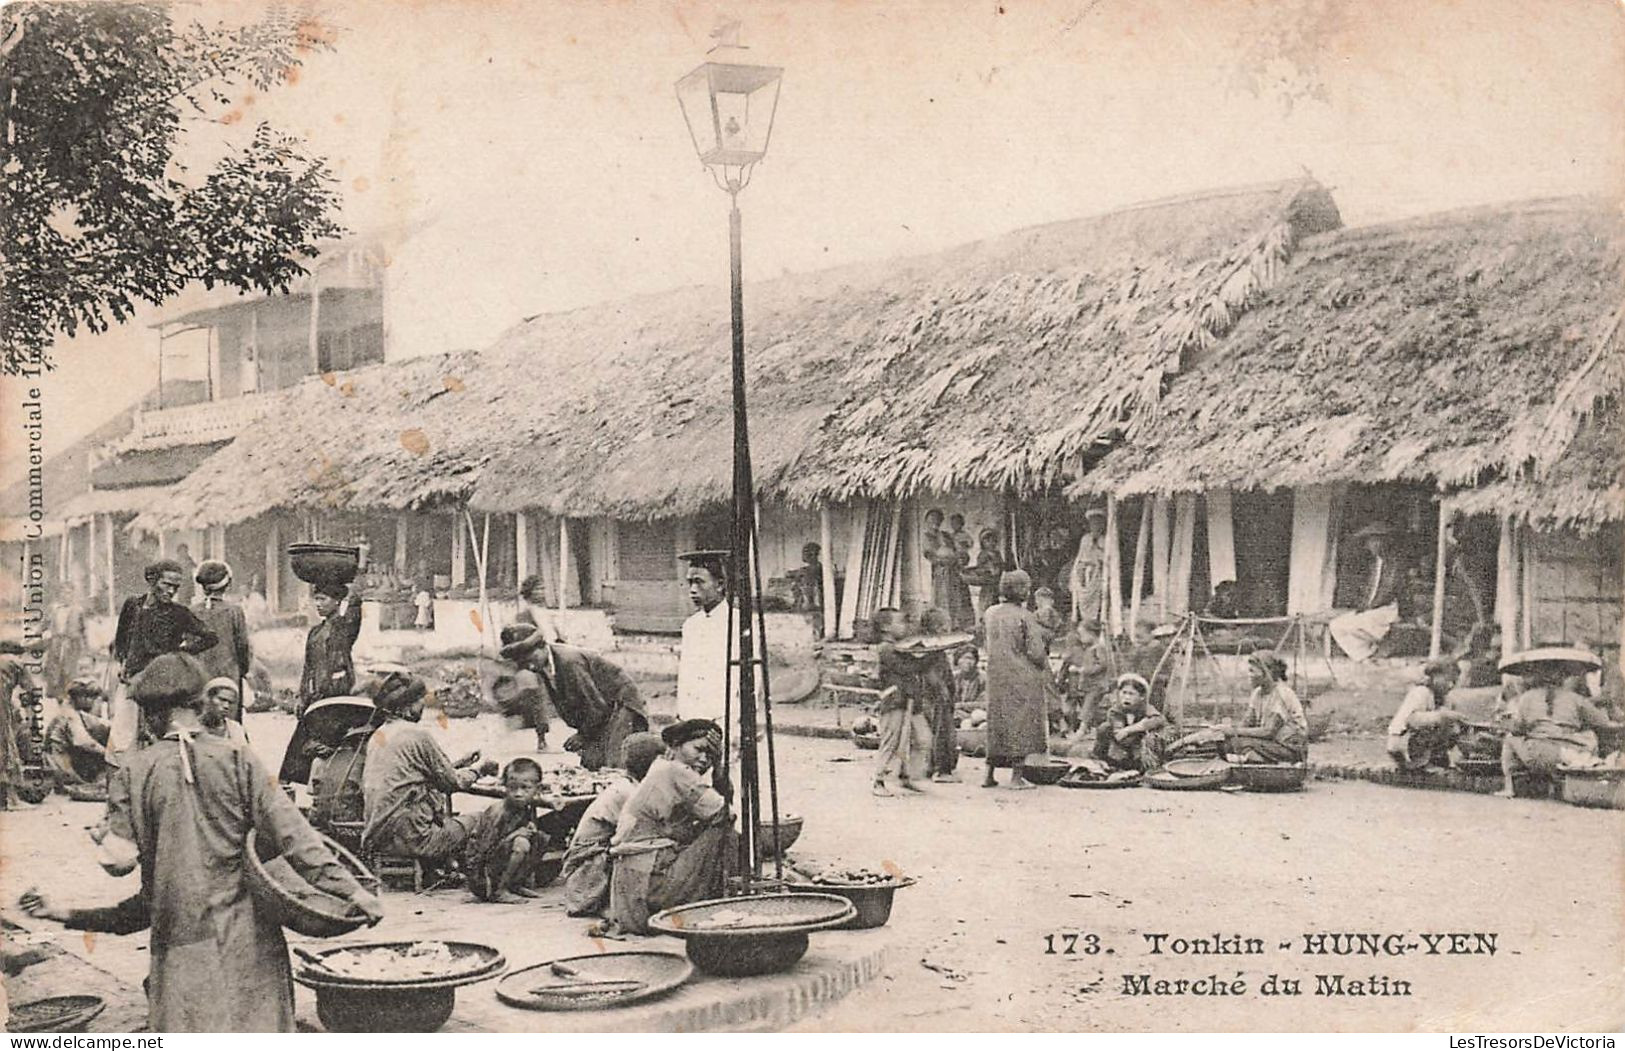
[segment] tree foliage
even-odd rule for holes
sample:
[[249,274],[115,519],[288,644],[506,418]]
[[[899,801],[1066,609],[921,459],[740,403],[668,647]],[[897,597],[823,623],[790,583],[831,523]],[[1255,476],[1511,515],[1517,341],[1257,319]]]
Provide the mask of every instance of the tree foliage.
[[[0,372],[48,366],[52,340],[128,320],[141,301],[158,305],[192,281],[267,292],[281,291],[305,271],[298,259],[314,256],[318,241],[341,234],[334,180],[323,159],[311,156],[302,142],[263,123],[251,128],[230,127],[241,118],[226,93],[237,88],[266,91],[287,80],[308,53],[331,48],[331,35],[315,18],[272,5],[252,24],[232,26],[177,25],[167,5],[147,3],[24,2],[0,9],[0,109],[3,212],[0,216]],[[207,171],[193,171],[182,161],[187,135],[209,121],[225,128],[224,155]]]

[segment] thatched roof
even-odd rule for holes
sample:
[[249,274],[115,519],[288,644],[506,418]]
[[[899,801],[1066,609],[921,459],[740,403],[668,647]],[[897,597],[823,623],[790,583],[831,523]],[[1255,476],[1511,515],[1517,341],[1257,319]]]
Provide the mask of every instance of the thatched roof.
[[[781,279],[746,288],[752,452],[757,485],[800,503],[967,485],[1034,486],[1052,480],[1140,407],[1154,402],[1165,371],[1177,368],[1182,354],[1213,341],[1270,284],[1300,238],[1337,225],[1336,207],[1318,183],[1302,179],[1148,204],[1098,217],[1030,229],[932,255]],[[483,470],[473,501],[502,511],[530,507],[631,516],[679,515],[727,498],[732,483],[727,300],[722,292],[689,292],[533,319],[508,334],[498,348],[565,365],[574,380],[585,350],[589,379],[533,437],[545,448],[510,446]]]
[[1534,455],[1532,438],[1566,380],[1619,338],[1614,320],[1625,297],[1625,224],[1616,205],[1582,198],[1464,210],[1391,224],[1330,232],[1306,242],[1285,278],[1264,296],[1216,351],[1172,382],[1153,421],[1074,484],[1077,492],[1166,493],[1214,488],[1263,489],[1328,482],[1433,481],[1447,487],[1484,483]]
[[1517,517],[1540,529],[1570,528],[1589,533],[1606,523],[1625,520],[1625,419],[1616,403],[1583,422],[1562,456],[1543,470],[1528,469],[1452,496],[1451,503],[1458,511],[1468,514],[1486,513]]
[[[930,256],[796,275],[746,287],[753,458],[759,487],[800,502],[970,484],[1033,486],[1052,480],[1099,440],[1154,404],[1165,374],[1193,350],[1209,345],[1275,280],[1299,240],[1340,221],[1329,194],[1310,179],[1147,204],[1099,217],[1026,230]],[[239,520],[278,506],[402,509],[450,498],[485,509],[646,518],[683,514],[727,499],[732,483],[727,291],[691,288],[528,319],[481,353],[403,362],[344,374],[348,391],[308,380],[195,472],[143,524],[173,527]]]

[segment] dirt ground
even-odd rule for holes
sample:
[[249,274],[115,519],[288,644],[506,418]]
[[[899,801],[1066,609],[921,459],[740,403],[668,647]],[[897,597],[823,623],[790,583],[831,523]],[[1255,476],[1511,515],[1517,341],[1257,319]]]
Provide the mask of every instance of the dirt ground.
[[[934,785],[924,797],[876,799],[868,793],[871,756],[844,742],[785,736],[779,740],[782,809],[807,819],[793,859],[878,867],[890,861],[921,881],[900,893],[888,935],[893,941],[886,976],[798,1028],[806,1030],[1236,1030],[1241,1029],[1616,1030],[1625,1020],[1625,814],[1582,810],[1561,804],[1397,789],[1359,783],[1314,783],[1295,795],[1041,789],[1022,793],[978,788],[979,765],[962,762],[963,785]],[[55,797],[38,808],[5,816],[0,905],[9,914],[24,887],[42,885],[75,904],[111,903],[134,887],[97,870],[84,835],[100,808]],[[552,905],[482,906],[457,890],[427,896],[391,895],[380,937],[463,936],[517,944],[523,956],[588,944],[584,926]],[[534,738],[489,717],[430,724],[452,754],[476,747],[501,760],[528,749]],[[145,937],[62,935],[62,944],[138,988],[146,969]],[[1316,932],[1402,933],[1399,944],[1421,946],[1400,956],[1305,956],[1302,936]],[[1192,939],[1234,935],[1263,939],[1265,953],[1247,956],[1152,955],[1143,934]],[[1244,994],[1126,994],[1124,975],[1148,975],[1152,981],[1215,976],[1231,983],[1241,973]],[[1315,975],[1386,976],[1411,983],[1411,996],[1314,996]],[[1493,933],[1494,955],[1426,955],[1424,933]],[[255,748],[274,765],[293,721],[274,713],[249,717]],[[1304,981],[1303,996],[1261,996],[1259,983],[1271,973]]]

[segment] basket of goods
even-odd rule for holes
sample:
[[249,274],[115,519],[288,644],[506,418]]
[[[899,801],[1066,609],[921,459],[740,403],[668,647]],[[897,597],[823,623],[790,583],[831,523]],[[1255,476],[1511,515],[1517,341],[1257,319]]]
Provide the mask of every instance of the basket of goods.
[[315,953],[295,950],[303,963],[294,980],[316,991],[318,1019],[331,1032],[434,1032],[444,1025],[454,1009],[456,987],[499,976],[506,968],[505,956],[493,947],[465,942],[422,941],[370,943],[344,946]]
[[1302,789],[1308,777],[1308,767],[1306,763],[1284,763],[1272,764],[1244,763],[1231,766],[1229,773],[1230,781],[1246,789],[1256,791],[1294,791]]
[[761,847],[764,857],[782,856],[800,838],[804,825],[804,817],[797,815],[781,814],[778,819],[776,832],[770,815],[766,816],[766,821],[758,821],[756,838]]
[[861,749],[870,750],[878,750],[880,742],[880,736],[878,723],[873,717],[863,716],[855,721],[850,731],[853,742]]
[[740,977],[780,972],[790,967],[806,953],[810,932],[842,926],[856,915],[856,907],[845,898],[829,893],[804,893],[800,892],[719,899],[689,904],[661,912],[649,920],[650,929],[685,939],[688,958],[702,972],[725,977]]
[[[271,853],[274,847],[266,838],[251,831],[245,854],[248,864],[245,870],[250,891],[258,907],[282,926],[308,937],[324,938],[346,934],[377,922],[352,902],[317,888],[306,881],[282,855]],[[353,853],[329,837],[318,833],[326,846],[365,889],[376,895],[380,889],[380,882]]]
[[1563,778],[1562,796],[1565,801],[1580,806],[1613,809],[1625,809],[1625,767],[1600,765],[1586,768],[1561,767]]
[[496,995],[503,1002],[520,1008],[546,1010],[585,1010],[609,1008],[653,998],[677,988],[691,977],[695,967],[683,956],[666,952],[633,951],[582,955],[546,962],[511,972],[496,986]]
[[851,902],[857,912],[839,929],[868,929],[884,926],[889,920],[896,891],[914,885],[915,879],[903,875],[857,868],[824,871],[792,885],[790,889],[797,892],[839,896]]
[[6,1031],[12,1033],[54,1033],[86,1031],[89,1023],[102,1013],[106,1003],[101,997],[90,995],[67,995],[11,1005],[5,1027]]
[[1142,783],[1144,774],[1137,770],[1113,770],[1106,764],[1098,760],[1073,761],[1070,768],[1058,783],[1061,787],[1087,789],[1111,789],[1133,787]]
[[300,580],[313,585],[347,585],[357,576],[360,564],[360,547],[319,543],[296,543],[288,546],[287,551],[293,572]]
[[1163,790],[1205,790],[1219,788],[1228,782],[1232,767],[1227,762],[1214,759],[1179,759],[1167,763],[1164,767],[1145,776],[1144,783],[1150,787]]
[[1037,785],[1055,785],[1071,770],[1072,763],[1064,758],[1039,754],[1031,754],[1024,758],[1022,766],[1023,777]]

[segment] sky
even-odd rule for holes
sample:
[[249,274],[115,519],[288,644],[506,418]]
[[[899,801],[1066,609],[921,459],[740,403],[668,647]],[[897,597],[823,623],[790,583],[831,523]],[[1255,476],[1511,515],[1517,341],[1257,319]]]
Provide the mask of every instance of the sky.
[[[1492,201],[1582,193],[1621,198],[1625,173],[1625,13],[1609,0],[976,0],[762,0],[727,4],[678,0],[328,0],[317,16],[334,31],[334,51],[310,57],[294,82],[267,93],[231,92],[232,121],[191,127],[185,155],[197,167],[260,119],[302,137],[334,166],[350,230],[411,229],[411,285],[424,297],[415,344],[444,352],[482,347],[524,316],[680,285],[727,282],[726,201],[695,158],[672,85],[703,59],[719,19],[739,19],[752,59],[786,69],[769,155],[743,196],[746,280],[937,249],[1038,223],[1069,219],[1156,197],[1311,173],[1331,189],[1349,226]],[[56,372],[43,381],[46,452],[56,452],[149,389],[156,380],[156,310],[145,310],[131,323],[103,335],[59,342]],[[178,19],[241,19],[244,4],[209,1],[176,5]],[[20,471],[16,442],[0,442],[0,485]],[[3,380],[0,414],[15,411],[23,389]]]

